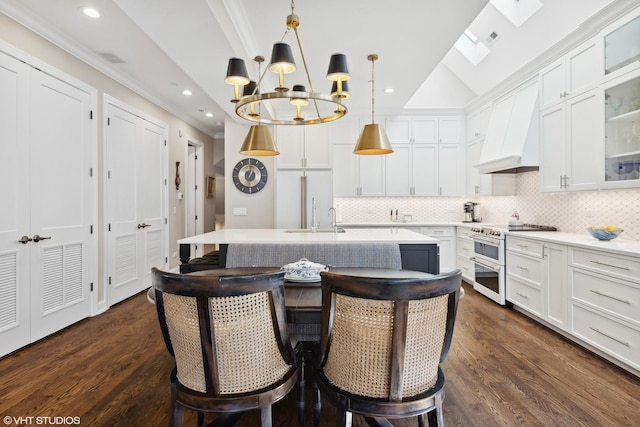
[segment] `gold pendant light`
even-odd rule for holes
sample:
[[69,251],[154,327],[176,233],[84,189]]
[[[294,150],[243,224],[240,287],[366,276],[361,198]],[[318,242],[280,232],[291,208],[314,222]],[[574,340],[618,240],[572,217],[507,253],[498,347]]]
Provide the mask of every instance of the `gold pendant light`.
[[241,154],[249,156],[275,156],[280,154],[275,145],[270,131],[268,127],[264,125],[254,125],[251,126],[247,135],[239,152]]
[[[270,129],[264,125],[252,125],[238,153],[249,156],[275,156],[280,154],[273,140]],[[258,85],[254,81],[249,81],[244,87],[243,96],[252,96],[260,93]],[[261,56],[257,56],[253,59],[258,63],[258,74],[260,77],[261,64],[265,58]],[[260,107],[258,104],[258,111],[252,108],[251,113],[252,116],[259,118],[260,114]]]
[[372,123],[365,125],[359,137],[353,153],[360,155],[370,155],[389,154],[394,152],[384,130],[380,125],[374,123],[374,63],[378,58],[378,54],[370,54],[367,58],[372,64],[372,76],[371,80],[372,90]]

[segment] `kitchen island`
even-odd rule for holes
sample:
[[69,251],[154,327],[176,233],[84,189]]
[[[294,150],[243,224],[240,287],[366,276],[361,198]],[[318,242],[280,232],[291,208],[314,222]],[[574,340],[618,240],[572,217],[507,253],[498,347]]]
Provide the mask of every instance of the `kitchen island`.
[[[343,230],[336,232],[324,229],[314,233],[309,230],[258,229],[224,229],[182,239],[178,241],[180,248],[181,272],[185,273],[199,269],[226,267],[226,257],[228,246],[233,244],[254,245],[354,245],[354,248],[364,245],[391,244],[399,244],[403,270],[407,269],[435,274],[439,273],[438,239],[405,229],[395,228],[368,228]],[[191,245],[214,245],[218,244],[220,248],[217,266],[210,266],[190,263],[191,253]]]

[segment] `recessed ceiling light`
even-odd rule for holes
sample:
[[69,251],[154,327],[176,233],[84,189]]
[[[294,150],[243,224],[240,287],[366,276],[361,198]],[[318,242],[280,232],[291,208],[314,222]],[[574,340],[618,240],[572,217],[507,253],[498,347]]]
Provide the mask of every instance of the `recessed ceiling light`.
[[96,9],[91,7],[82,7],[81,9],[83,14],[89,17],[94,18],[99,18],[101,17],[101,13]]
[[186,89],[182,91],[183,95],[187,96],[191,96],[193,94],[191,90],[187,89]]
[[394,89],[390,87],[385,89],[385,93],[393,93],[394,91]]
[[205,117],[213,117],[213,114],[211,112],[207,112],[205,115],[207,116]]

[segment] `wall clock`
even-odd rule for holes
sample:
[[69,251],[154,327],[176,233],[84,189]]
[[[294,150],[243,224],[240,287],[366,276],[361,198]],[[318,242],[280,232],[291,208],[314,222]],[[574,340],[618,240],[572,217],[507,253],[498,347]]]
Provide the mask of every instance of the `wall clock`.
[[238,162],[235,166],[233,170],[232,178],[235,186],[242,192],[250,194],[257,193],[265,187],[268,177],[267,170],[264,164],[258,160],[253,158],[247,158]]

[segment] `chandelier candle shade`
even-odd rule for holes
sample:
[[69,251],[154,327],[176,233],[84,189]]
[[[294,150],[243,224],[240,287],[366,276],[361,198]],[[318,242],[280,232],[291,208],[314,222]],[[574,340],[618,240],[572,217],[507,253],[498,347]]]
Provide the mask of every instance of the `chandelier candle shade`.
[[[250,83],[244,61],[238,58],[230,58],[225,82],[234,86],[234,98],[230,101],[235,103],[235,111],[238,116],[252,122],[262,125],[307,125],[324,123],[339,119],[346,115],[348,109],[342,102],[350,96],[346,91],[346,81],[351,78],[345,54],[336,53],[331,56],[326,78],[335,83],[331,93],[320,93],[315,91],[313,86],[300,40],[298,29],[300,25],[299,17],[294,13],[295,2],[291,1],[291,14],[287,16],[285,32],[282,39],[293,29],[306,76],[308,86],[297,84],[290,89],[285,83],[285,76],[297,70],[292,49],[290,45],[282,41],[274,43],[270,62],[264,73],[260,75],[256,87],[246,88]],[[278,86],[271,92],[260,92],[259,88],[267,70],[278,75]],[[270,112],[269,117],[264,117],[259,113],[261,104],[265,106],[265,111]],[[240,86],[245,86],[240,97]]]

